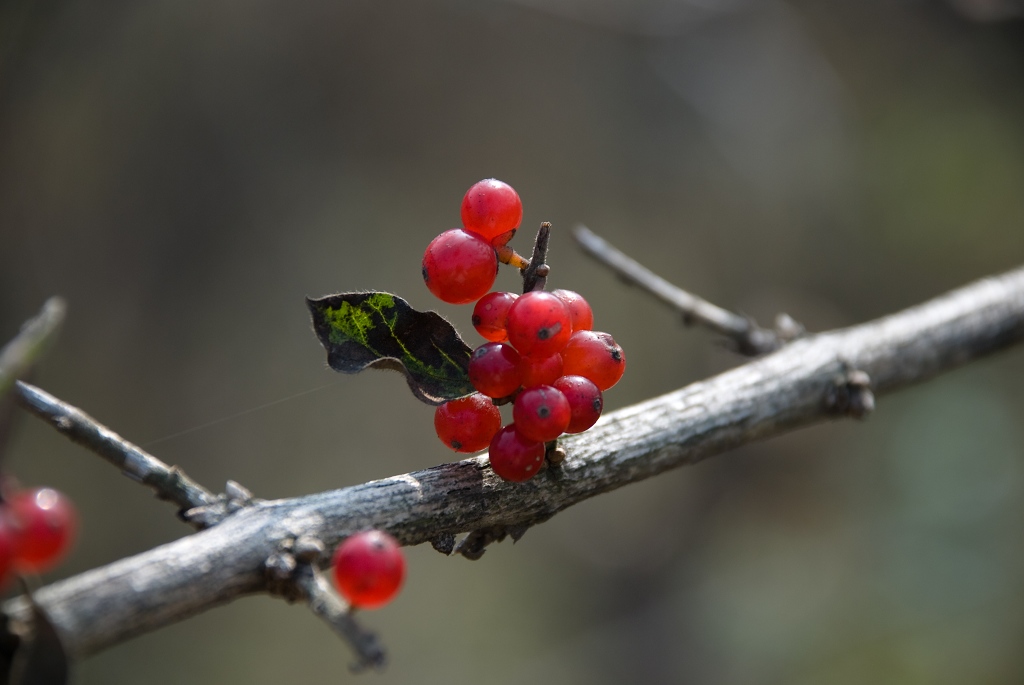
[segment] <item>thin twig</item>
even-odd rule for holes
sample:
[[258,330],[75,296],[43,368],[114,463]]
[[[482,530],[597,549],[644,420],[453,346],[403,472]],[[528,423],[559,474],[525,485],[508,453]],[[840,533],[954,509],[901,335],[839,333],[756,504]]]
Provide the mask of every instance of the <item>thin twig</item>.
[[79,409],[30,384],[18,381],[15,388],[19,399],[24,407],[73,441],[96,453],[118,468],[128,477],[152,488],[160,499],[171,501],[179,507],[182,513],[190,509],[214,505],[221,501],[218,497],[192,480],[181,470],[175,466],[169,466],[123,438]]
[[64,301],[58,297],[48,299],[39,314],[25,323],[19,334],[0,350],[0,398],[8,393],[17,379],[23,377],[54,340],[64,318],[66,309]]
[[304,535],[296,539],[289,537],[283,539],[278,549],[267,558],[264,566],[268,592],[291,602],[301,601],[349,645],[358,659],[352,666],[352,671],[361,671],[367,668],[382,668],[386,661],[385,651],[375,635],[363,629],[355,619],[355,610],[345,602],[323,576],[317,564],[325,557],[326,547],[320,539],[309,535]]
[[[589,431],[562,439],[567,455],[559,469],[551,469],[524,483],[508,483],[493,473],[485,455],[347,488],[284,500],[252,503],[210,529],[39,589],[34,598],[48,613],[71,657],[82,657],[245,595],[269,591],[265,563],[289,538],[316,537],[329,549],[356,531],[374,528],[388,532],[405,545],[435,541],[444,536],[502,526],[507,530],[536,524],[585,499],[730,450],[738,446],[842,415],[855,415],[857,407],[836,402],[836,383],[862,395],[867,382],[874,398],[1024,341],[1024,272],[1023,268],[996,277],[988,278],[902,312],[852,328],[808,336],[763,357],[709,379],[606,415]],[[3,612],[13,619],[24,619],[31,609],[23,597],[4,603]]]
[[684,321],[687,325],[698,323],[729,338],[739,353],[750,356],[757,356],[776,350],[786,342],[802,334],[802,328],[788,317],[780,317],[780,322],[785,322],[785,327],[780,326],[780,332],[762,328],[752,320],[719,307],[668,282],[622,252],[584,226],[579,226],[573,232],[574,237],[587,254],[614,271],[627,282],[636,285],[682,313]]
[[360,671],[369,668],[382,668],[386,662],[386,654],[376,635],[363,629],[354,617],[351,609],[341,598],[314,564],[300,564],[294,575],[294,581],[312,612],[321,619],[352,648],[357,657],[357,661],[352,667],[353,671]]
[[546,284],[546,279],[550,272],[550,267],[546,262],[551,226],[550,222],[543,222],[538,231],[535,241],[532,257],[527,268],[522,270],[523,282],[523,292],[526,293],[535,290],[543,290]]
[[52,297],[44,303],[42,310],[35,317],[24,324],[19,334],[0,350],[0,459],[4,456],[13,433],[17,415],[14,393],[10,392],[16,380],[30,376],[34,368],[46,351],[50,348],[58,333],[64,318],[66,309],[64,301],[58,297]]

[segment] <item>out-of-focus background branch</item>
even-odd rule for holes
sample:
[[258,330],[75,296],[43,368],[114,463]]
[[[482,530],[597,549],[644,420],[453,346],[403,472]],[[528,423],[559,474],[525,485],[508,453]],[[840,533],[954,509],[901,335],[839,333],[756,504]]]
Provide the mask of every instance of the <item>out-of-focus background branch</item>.
[[[581,290],[629,356],[629,373],[607,396],[609,409],[624,406],[739,363],[704,331],[685,329],[656,302],[621,284],[575,249],[567,231],[581,221],[672,282],[764,323],[783,310],[814,331],[864,321],[1021,262],[1024,255],[1024,30],[1013,2],[685,2],[677,0],[234,3],[13,0],[0,8],[0,334],[4,341],[53,292],[68,297],[71,314],[36,380],[203,484],[238,479],[262,497],[284,497],[362,482],[454,459],[433,436],[430,411],[411,397],[399,376],[332,377],[309,328],[303,296],[363,288],[392,289],[420,308],[437,307],[420,281],[419,260],[429,239],[459,222],[458,201],[471,182],[493,175],[512,183],[524,198],[527,239],[541,220],[553,221],[549,286]],[[381,682],[567,682],[1017,682],[1024,670],[1017,637],[1024,632],[1024,545],[1018,532],[1024,517],[1024,359],[1011,353],[881,401],[868,423],[817,427],[584,503],[471,564],[412,547],[408,585],[398,601],[365,621],[387,637],[392,661]],[[253,599],[133,641],[79,665],[79,683],[206,683],[345,677],[336,639],[305,611]],[[187,533],[163,506],[37,422],[23,420],[7,454],[10,468],[27,484],[50,484],[71,494],[82,510],[83,534],[75,554],[52,577],[95,567]],[[475,342],[465,308],[439,307]],[[295,398],[164,440],[178,433],[288,397]],[[497,285],[513,290],[518,275],[506,270]]]

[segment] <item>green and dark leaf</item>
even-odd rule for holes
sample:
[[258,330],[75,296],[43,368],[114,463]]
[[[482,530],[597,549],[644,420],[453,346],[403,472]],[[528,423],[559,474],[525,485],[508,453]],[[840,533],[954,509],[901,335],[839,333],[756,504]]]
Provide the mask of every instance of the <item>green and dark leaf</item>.
[[315,332],[328,354],[328,363],[333,369],[345,373],[356,373],[368,368],[384,368],[403,372],[414,395],[426,403],[435,405],[475,392],[468,378],[468,366],[471,350],[448,321],[435,312],[419,312],[400,297],[382,292],[339,293],[317,299],[307,298]]

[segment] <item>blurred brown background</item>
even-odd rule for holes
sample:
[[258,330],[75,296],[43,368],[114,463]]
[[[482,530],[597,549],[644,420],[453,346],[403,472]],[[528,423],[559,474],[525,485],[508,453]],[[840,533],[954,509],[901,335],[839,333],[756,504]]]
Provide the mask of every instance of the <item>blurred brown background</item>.
[[[629,355],[629,372],[606,400],[615,409],[740,363],[704,331],[684,329],[675,316],[584,258],[566,232],[581,221],[682,286],[767,322],[784,310],[814,330],[855,324],[1024,262],[1024,30],[1013,5],[988,2],[605,0],[305,2],[5,0],[0,12],[0,337],[5,339],[53,293],[68,297],[70,319],[36,382],[214,488],[233,478],[267,499],[341,487],[454,459],[433,435],[431,409],[414,400],[397,374],[332,374],[311,331],[302,297],[352,289],[386,289],[450,316],[475,345],[467,309],[439,305],[420,282],[419,259],[432,236],[458,224],[461,195],[476,180],[493,175],[514,185],[524,200],[526,235],[543,219],[554,222],[552,286],[580,290]],[[391,648],[391,666],[373,683],[1018,683],[1024,680],[1024,354],[1019,349],[883,400],[869,422],[828,424],[753,446],[582,504],[473,563],[412,547],[408,584],[397,602],[365,618]],[[78,664],[78,683],[349,682],[347,650],[307,610],[254,597],[133,641]],[[23,481],[65,489],[80,506],[84,530],[75,553],[53,578],[110,562],[188,533],[167,505],[27,416],[11,449],[11,468]],[[159,442],[164,437],[285,398],[291,399]],[[505,270],[498,287],[514,288],[516,278]]]

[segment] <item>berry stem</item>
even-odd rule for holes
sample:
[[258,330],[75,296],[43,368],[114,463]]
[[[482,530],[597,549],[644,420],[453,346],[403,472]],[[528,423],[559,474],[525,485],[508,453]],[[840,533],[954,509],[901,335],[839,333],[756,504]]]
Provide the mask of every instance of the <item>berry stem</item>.
[[522,270],[529,268],[529,262],[515,251],[515,250],[507,245],[503,245],[495,248],[498,258],[501,263],[509,265]]
[[497,407],[503,406],[508,404],[512,404],[518,396],[521,390],[521,387],[511,394],[505,397],[499,398],[492,398],[492,403]]
[[523,292],[527,293],[536,290],[545,290],[546,280],[551,268],[546,264],[546,259],[551,227],[550,222],[543,222],[538,231],[535,241],[532,257],[527,268],[521,268],[523,279]]

